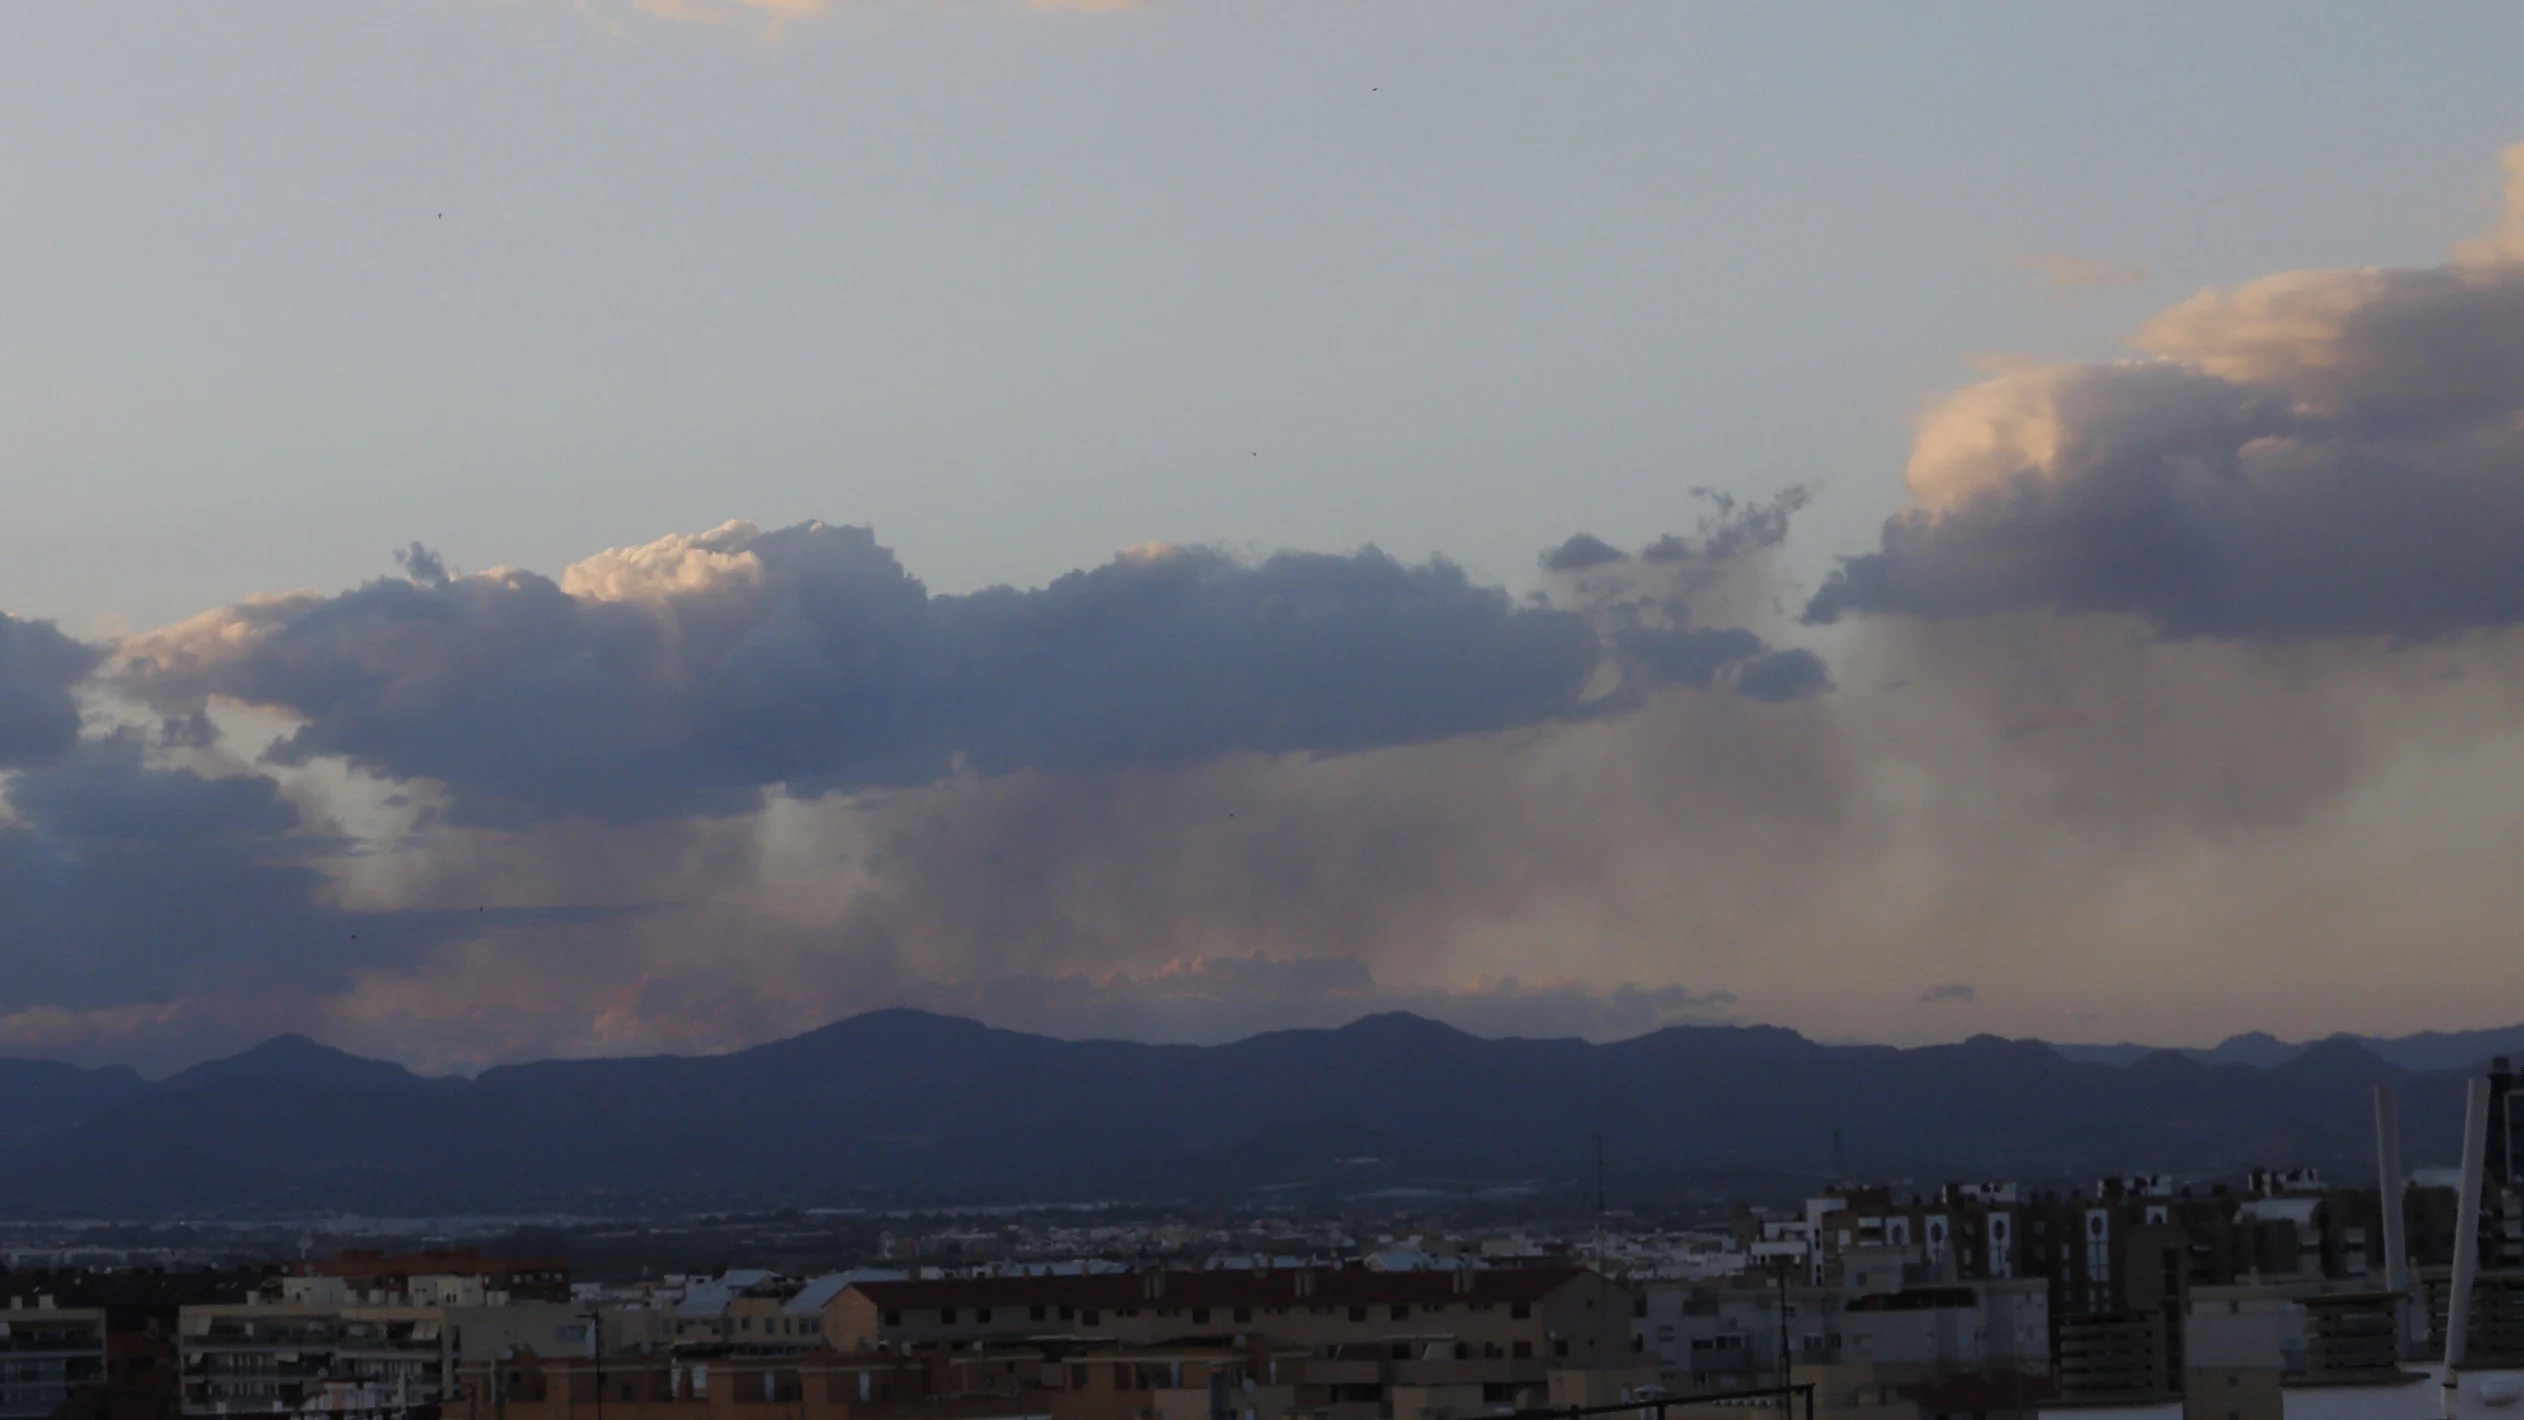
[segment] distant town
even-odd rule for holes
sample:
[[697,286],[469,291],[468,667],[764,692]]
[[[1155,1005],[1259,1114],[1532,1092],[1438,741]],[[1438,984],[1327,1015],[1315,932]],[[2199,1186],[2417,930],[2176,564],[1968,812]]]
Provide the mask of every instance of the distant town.
[[[2502,1061],[2470,1089],[2461,1169],[2403,1170],[2395,1096],[2376,1091],[2377,1187],[2282,1164],[2211,1182],[2137,1173],[2058,1190],[1987,1179],[1913,1188],[1844,1180],[1790,1205],[1750,1200],[1679,1225],[1604,1206],[1507,1221],[1501,1200],[1367,1195],[1334,1212],[1147,1216],[1119,1204],[867,1214],[851,1210],[637,1221],[471,1219],[472,1241],[432,1236],[424,1219],[229,1224],[64,1222],[7,1224],[0,1346],[0,1420],[132,1420],[289,1415],[334,1420],[762,1420],[1460,1420],[1489,1415],[1733,1415],[1749,1406],[1848,1420],[2013,1420],[2053,1413],[2257,1420],[2432,1414],[2469,1396],[2494,1411],[2524,1359],[2524,1184],[2510,1117],[2517,1079]],[[668,1267],[718,1249],[762,1254]]]

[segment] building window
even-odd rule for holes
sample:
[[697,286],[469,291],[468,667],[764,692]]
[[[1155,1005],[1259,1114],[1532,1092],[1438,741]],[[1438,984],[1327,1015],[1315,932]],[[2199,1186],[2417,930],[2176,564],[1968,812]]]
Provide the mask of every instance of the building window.
[[1520,1340],[1513,1343],[1512,1352],[1513,1356],[1518,1359],[1529,1359],[1533,1355],[1531,1342]]
[[978,1307],[975,1311],[975,1322],[987,1325],[992,1319],[992,1310],[987,1307]]
[[1569,1343],[1565,1340],[1554,1341],[1554,1357],[1566,1357],[1569,1353]]
[[1098,1310],[1088,1309],[1081,1315],[1081,1320],[1084,1325],[1091,1327],[1100,1325],[1100,1314]]
[[1525,1302],[1516,1302],[1511,1305],[1510,1314],[1513,1319],[1529,1319],[1531,1314],[1530,1304]]
[[1458,1342],[1453,1347],[1454,1358],[1459,1361],[1470,1359],[1470,1347],[1468,1343]]
[[1196,1325],[1207,1325],[1210,1320],[1210,1310],[1206,1308],[1194,1308],[1191,1312],[1191,1322]]
[[947,1307],[940,1309],[939,1320],[941,1325],[954,1325],[959,1321],[957,1308]]
[[1353,1323],[1365,1322],[1367,1318],[1367,1308],[1363,1306],[1351,1306],[1348,1310],[1348,1319]]
[[1408,1343],[1396,1342],[1391,1344],[1390,1351],[1391,1358],[1395,1360],[1411,1360],[1411,1348]]
[[1407,1320],[1410,1314],[1408,1304],[1395,1304],[1390,1309],[1390,1319],[1396,1321]]
[[[889,1327],[897,1327],[901,1325],[901,1314],[899,1310],[889,1309],[882,1313],[882,1324]],[[682,1333],[683,1327],[679,1324],[677,1328],[678,1334]]]
[[1248,1306],[1239,1306],[1233,1309],[1233,1319],[1237,1324],[1248,1323],[1252,1320],[1252,1308]]

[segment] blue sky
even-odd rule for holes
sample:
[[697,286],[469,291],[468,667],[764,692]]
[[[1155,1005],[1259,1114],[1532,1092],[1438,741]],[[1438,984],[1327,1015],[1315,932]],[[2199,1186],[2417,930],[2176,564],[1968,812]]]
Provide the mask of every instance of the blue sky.
[[[2425,261],[2488,210],[2491,154],[2524,131],[2507,61],[2524,35],[2514,7],[2180,6],[1181,3],[1103,12],[850,0],[776,31],[529,0],[353,7],[232,1],[215,6],[16,6],[0,17],[0,293],[0,472],[15,495],[0,541],[0,606],[85,628],[144,627],[275,586],[341,587],[390,569],[386,551],[418,537],[465,566],[544,566],[732,517],[872,523],[936,589],[1039,583],[1138,540],[1449,554],[1497,584],[1531,586],[1535,552],[1574,530],[1640,539],[1689,521],[1688,487],[1822,486],[1793,546],[1809,574],[1862,547],[1897,501],[1909,416],[1984,352],[2110,353],[2138,316],[2195,287],[2290,267]],[[2001,257],[2049,251],[2144,267],[2151,278],[2062,303]]]

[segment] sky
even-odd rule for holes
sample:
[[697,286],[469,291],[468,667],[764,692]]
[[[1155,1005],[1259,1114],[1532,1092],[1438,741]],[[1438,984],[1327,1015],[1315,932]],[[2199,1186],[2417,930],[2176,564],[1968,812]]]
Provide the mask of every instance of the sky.
[[2393,1033],[2524,1020],[2523,890],[2502,855],[2524,812],[2524,129],[2513,6],[2437,6],[2425,27],[2371,7],[1638,4],[469,0],[359,7],[233,1],[0,11],[0,1052],[167,1069],[288,1029],[440,1071],[544,1055],[726,1049],[901,1003],[1061,1034],[1204,1040],[1410,1008],[1489,1033],[1621,1035],[1681,1022],[1770,1021],[1838,1041],[2013,1035],[2204,1044],[2236,1031]]

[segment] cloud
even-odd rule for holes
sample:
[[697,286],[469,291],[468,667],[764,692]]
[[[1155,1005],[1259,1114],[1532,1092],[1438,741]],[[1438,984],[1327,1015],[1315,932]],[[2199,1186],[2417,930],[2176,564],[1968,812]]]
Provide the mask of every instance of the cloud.
[[[628,0],[629,8],[654,19],[693,25],[749,28],[762,38],[777,39],[794,23],[823,16],[852,4],[865,4],[867,0]],[[1114,13],[1149,8],[1155,0],[1003,0],[991,8],[1043,12]],[[600,15],[605,11],[599,0],[577,0],[581,8]]]
[[2028,252],[2002,246],[1998,256],[2009,267],[2030,273],[2033,284],[2065,303],[2074,304],[2087,292],[2095,289],[2142,284],[2153,275],[2144,265],[2052,252]]
[[1828,692],[1833,686],[1824,661],[1813,652],[1799,647],[1756,656],[1745,663],[1735,682],[1736,692],[1750,699],[1778,703],[1805,699]]
[[36,762],[64,752],[77,740],[81,719],[75,691],[98,662],[99,652],[61,633],[51,622],[21,620],[0,614],[0,768]]
[[2516,529],[2524,527],[2524,259],[2511,210],[2494,237],[2439,268],[2296,271],[2194,296],[2145,323],[2136,339],[2150,359],[2015,370],[1956,393],[1923,419],[1907,472],[1914,508],[1887,523],[1879,550],[1847,560],[1809,604],[1808,619],[1823,623],[1854,612],[1970,617],[2022,609],[2134,616],[2173,636],[2435,638],[2524,620],[2524,559],[2517,558]]
[[1624,560],[1625,555],[1602,540],[1580,532],[1542,555],[1541,564],[1546,570],[1557,572],[1584,570]]
[[[1371,548],[1347,555],[1283,553],[1253,564],[1202,548],[1145,547],[1038,589],[932,597],[866,530],[813,523],[770,531],[734,524],[589,557],[555,580],[511,569],[454,577],[426,551],[404,557],[412,573],[328,598],[302,594],[250,601],[121,643],[111,681],[168,715],[190,715],[215,698],[271,709],[301,722],[270,756],[287,766],[337,760],[383,778],[444,784],[460,820],[518,822],[558,816],[639,817],[750,811],[774,785],[806,793],[932,783],[963,763],[989,774],[1192,763],[1236,752],[1345,753],[1611,712],[1663,682],[1709,688],[1770,650],[1751,632],[1607,628],[1651,614],[1668,627],[1690,614],[1678,594],[1631,599],[1618,613],[1517,604],[1441,560],[1407,566]],[[1810,656],[1775,663],[1753,678],[1757,699],[1792,698],[1822,684]]]
[[1459,985],[1394,985],[1378,981],[1368,964],[1352,957],[1273,958],[1257,954],[1176,959],[1142,975],[1006,975],[965,984],[927,983],[906,987],[900,998],[930,1009],[979,1016],[1005,1026],[1072,1038],[1119,1038],[1213,1044],[1269,1030],[1330,1028],[1381,1012],[1408,1011],[1486,1036],[1625,1038],[1674,1025],[1727,1023],[1732,996],[1679,986],[1647,987],[1626,982],[1606,989],[1570,979],[1527,983],[1515,977],[1478,978]]
[[2135,1039],[2478,1025],[2524,989],[2524,957],[2502,949],[2524,895],[2505,848],[2524,826],[2524,630],[2505,598],[2524,532],[2515,508],[2514,215],[2431,270],[2300,273],[2190,297],[2141,329],[2138,360],[2001,368],[1924,417],[1910,455],[1911,509],[1811,597],[1775,559],[1805,491],[1748,501],[1708,494],[1679,534],[1618,528],[1524,599],[1372,552],[1249,559],[1157,542],[1042,587],[934,597],[862,529],[728,525],[600,553],[556,574],[464,572],[407,547],[400,576],[339,593],[281,592],[120,642],[103,673],[66,637],[0,671],[46,712],[14,740],[0,848],[0,1045],[99,1058],[170,1058],[282,1028],[426,1064],[737,1046],[905,1002],[1063,1034],[1209,1039],[1406,1008],[1489,1033],[1607,1036],[1742,1016],[1834,1037],[1931,1037],[1961,1024],[2060,1038],[2100,1015]]
[[84,745],[42,766],[19,771],[6,790],[15,819],[0,835],[0,1017],[33,1007],[90,1008],[232,990],[344,985],[360,970],[424,949],[439,937],[408,916],[348,914],[330,903],[325,876],[291,849],[300,816],[262,776],[206,778],[188,770],[150,767],[135,736],[120,734]]

